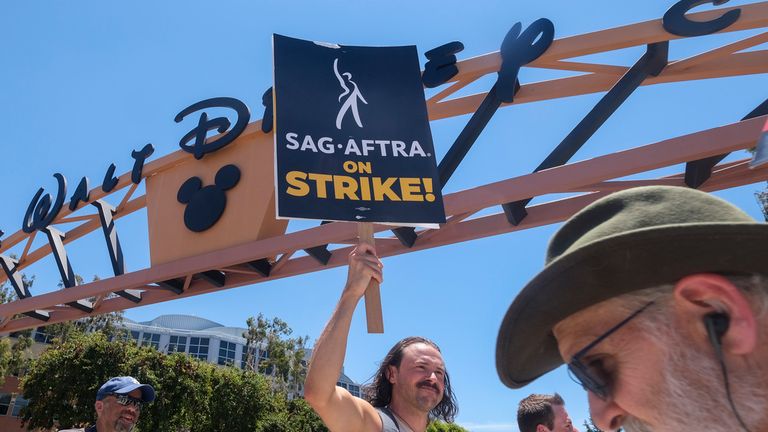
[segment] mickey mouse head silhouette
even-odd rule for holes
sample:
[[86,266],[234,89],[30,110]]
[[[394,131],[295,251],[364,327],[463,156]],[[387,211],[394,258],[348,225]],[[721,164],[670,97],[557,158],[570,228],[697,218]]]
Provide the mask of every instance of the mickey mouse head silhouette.
[[177,200],[183,204],[187,204],[184,214],[184,223],[187,228],[195,232],[202,232],[213,226],[220,218],[226,206],[226,196],[225,191],[234,187],[240,181],[240,169],[230,164],[223,167],[216,173],[214,185],[202,187],[202,180],[198,177],[191,177],[182,184],[177,194]]

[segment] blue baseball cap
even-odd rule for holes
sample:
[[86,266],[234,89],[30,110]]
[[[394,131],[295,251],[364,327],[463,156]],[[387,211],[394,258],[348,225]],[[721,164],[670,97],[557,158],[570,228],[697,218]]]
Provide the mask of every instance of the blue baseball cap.
[[96,400],[101,400],[112,394],[118,394],[120,395],[127,394],[137,389],[141,389],[142,395],[141,400],[146,403],[151,402],[155,399],[155,391],[152,386],[146,384],[142,384],[137,380],[131,376],[113,377],[102,385],[98,391],[96,396]]

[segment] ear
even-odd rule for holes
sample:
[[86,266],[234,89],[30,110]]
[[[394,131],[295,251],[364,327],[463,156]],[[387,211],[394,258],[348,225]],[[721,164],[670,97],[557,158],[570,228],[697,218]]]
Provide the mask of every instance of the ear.
[[682,279],[674,287],[674,300],[676,308],[681,314],[682,322],[687,322],[697,326],[696,333],[700,332],[707,339],[706,330],[704,324],[704,316],[713,313],[725,313],[729,318],[730,322],[727,330],[723,336],[722,343],[724,352],[739,355],[751,353],[755,349],[757,342],[757,326],[754,314],[750,306],[749,301],[739,289],[725,277],[716,274],[702,273],[688,276]]
[[536,432],[550,432],[550,428],[549,430],[545,425],[541,424],[538,424],[536,427]]
[[94,407],[97,414],[97,417],[101,415],[101,413],[103,410],[104,406],[104,402],[99,400],[97,402],[96,400]]
[[396,381],[396,367],[392,365],[388,365],[386,371],[386,377],[391,384],[394,384]]

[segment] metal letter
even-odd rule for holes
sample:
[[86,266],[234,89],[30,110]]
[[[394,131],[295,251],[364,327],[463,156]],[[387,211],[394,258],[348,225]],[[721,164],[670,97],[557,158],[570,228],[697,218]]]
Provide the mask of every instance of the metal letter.
[[75,191],[70,199],[69,208],[72,211],[76,210],[80,202],[89,202],[89,179],[83,176]]
[[711,3],[717,6],[728,2],[728,0],[681,0],[673,6],[665,13],[662,21],[664,29],[669,33],[681,36],[700,36],[715,33],[726,28],[738,20],[742,9],[731,10],[716,19],[704,22],[689,20],[685,15],[690,9],[699,5],[706,3]]
[[[65,234],[55,228],[47,227],[40,230],[48,236],[49,241],[64,287],[69,288],[77,286],[77,281],[72,267],[63,244]],[[73,302],[67,303],[68,305],[78,309],[87,313],[91,313],[94,309],[92,303],[86,300],[78,300]]]
[[[209,120],[206,112],[202,113],[197,126],[181,138],[179,145],[183,151],[193,154],[196,159],[201,159],[205,154],[213,152],[227,145],[237,138],[245,129],[250,118],[250,111],[244,103],[236,99],[227,97],[219,97],[198,102],[186,108],[176,115],[175,122],[179,123],[188,115],[193,112],[212,107],[224,107],[234,109],[237,115],[237,120],[234,126],[229,130],[230,122],[227,118],[220,117]],[[210,142],[206,142],[207,133],[214,129],[224,135]],[[194,143],[188,143],[194,139]]]
[[459,72],[456,63],[457,59],[455,54],[461,52],[464,48],[463,44],[459,41],[454,41],[425,52],[425,56],[428,60],[425,65],[424,71],[422,75],[422,81],[427,88],[434,88],[447,82]]
[[[113,206],[102,200],[97,200],[91,204],[97,208],[102,229],[106,242],[114,275],[117,276],[124,274],[125,270],[124,256],[122,250],[113,217],[115,210]],[[141,302],[141,291],[135,290],[122,290],[115,293],[135,303]]]
[[114,174],[116,167],[113,162],[108,168],[103,181],[102,186],[102,190],[107,193],[111,192],[116,186],[119,180],[114,176]]
[[265,92],[262,97],[262,104],[265,108],[264,113],[262,120],[261,128],[262,132],[267,133],[271,132],[273,128],[273,123],[274,119],[273,114],[273,88],[269,87]]
[[50,193],[40,198],[45,189],[40,188],[34,196],[25,214],[22,226],[23,232],[29,234],[37,230],[43,230],[56,218],[63,205],[65,194],[66,196],[66,179],[61,173],[55,173],[54,176],[57,180],[58,184],[58,189],[56,199],[52,207],[52,199]]
[[[10,257],[4,255],[0,255],[0,264],[18,297],[20,299],[31,297],[32,295],[27,286],[25,286],[21,273],[17,269],[18,261]],[[47,321],[51,318],[47,311],[37,310],[22,313],[25,315],[42,321]]]
[[135,160],[134,165],[132,171],[131,179],[134,184],[139,184],[141,181],[145,159],[154,153],[154,148],[150,142],[144,146],[141,150],[137,151],[132,151],[131,155]]

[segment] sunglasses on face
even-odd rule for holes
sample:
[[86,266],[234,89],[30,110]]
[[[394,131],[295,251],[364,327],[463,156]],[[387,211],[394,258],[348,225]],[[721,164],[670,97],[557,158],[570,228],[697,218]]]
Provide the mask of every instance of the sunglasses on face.
[[654,303],[653,300],[635,311],[622,321],[612,327],[603,334],[574,354],[567,366],[570,375],[573,380],[587,391],[591,392],[603,400],[607,400],[610,397],[612,380],[609,373],[605,369],[601,361],[591,361],[586,364],[582,362],[583,357],[593,348],[609,336],[614,333]]
[[133,406],[140,410],[142,408],[143,402],[141,399],[134,398],[128,395],[120,394],[112,394],[115,398],[116,402],[120,405],[125,406]]

